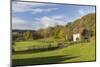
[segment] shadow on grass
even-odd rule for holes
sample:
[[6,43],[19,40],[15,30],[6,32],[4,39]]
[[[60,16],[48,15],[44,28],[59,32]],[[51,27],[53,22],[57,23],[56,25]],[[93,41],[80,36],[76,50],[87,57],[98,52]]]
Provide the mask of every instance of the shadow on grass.
[[13,54],[26,54],[29,53],[27,54],[31,53],[35,53],[42,52],[55,50],[60,48],[56,47],[52,47],[54,48],[47,48],[35,49],[28,50],[22,51],[13,51]]
[[17,59],[12,61],[13,63],[12,62],[13,66],[13,67],[17,66],[21,66],[26,65],[24,66],[29,65],[34,65],[47,64],[53,64],[64,63],[61,61],[73,59],[76,58],[80,57],[78,56],[70,56],[66,55],[62,55],[60,56],[56,56],[44,57],[36,58],[22,59]]

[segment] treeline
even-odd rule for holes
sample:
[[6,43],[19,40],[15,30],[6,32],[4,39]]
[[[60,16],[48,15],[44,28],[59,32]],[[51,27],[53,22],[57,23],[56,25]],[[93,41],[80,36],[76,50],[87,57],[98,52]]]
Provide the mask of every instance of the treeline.
[[68,41],[72,40],[73,36],[72,38],[73,34],[78,33],[79,33],[85,36],[86,35],[88,34],[89,37],[95,36],[95,32],[96,20],[95,13],[91,13],[91,14],[86,15],[78,19],[73,22],[70,22],[68,23],[64,26],[58,25],[53,27],[49,27],[45,29],[33,30],[19,31],[21,30],[14,31],[13,29],[12,36],[13,41],[29,40],[34,40],[38,39],[47,38],[51,37],[57,39],[61,39],[70,40]]

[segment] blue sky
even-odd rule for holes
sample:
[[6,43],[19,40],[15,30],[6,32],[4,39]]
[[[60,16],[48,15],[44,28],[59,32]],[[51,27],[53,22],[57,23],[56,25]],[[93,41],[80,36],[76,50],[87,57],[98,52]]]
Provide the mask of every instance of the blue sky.
[[41,3],[25,2],[19,2],[13,1],[12,4],[12,28],[15,29],[27,29],[36,30],[42,28],[46,28],[50,26],[60,25],[64,25],[68,23],[68,22],[72,22],[77,19],[89,13],[94,13],[95,11],[95,7],[93,6],[85,6],[73,5],[55,4]]

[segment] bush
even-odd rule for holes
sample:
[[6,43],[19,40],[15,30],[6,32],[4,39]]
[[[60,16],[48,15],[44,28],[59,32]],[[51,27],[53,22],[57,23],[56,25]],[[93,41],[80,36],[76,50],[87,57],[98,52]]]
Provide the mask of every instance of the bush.
[[58,48],[63,47],[63,43],[58,43],[57,46]]

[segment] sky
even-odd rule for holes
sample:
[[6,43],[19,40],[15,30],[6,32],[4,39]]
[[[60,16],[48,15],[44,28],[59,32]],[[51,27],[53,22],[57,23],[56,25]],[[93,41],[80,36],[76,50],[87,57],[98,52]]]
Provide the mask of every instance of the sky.
[[95,7],[93,6],[83,6],[79,5],[63,4],[56,4],[52,3],[54,4],[48,3],[39,3],[27,2],[23,2],[13,1],[12,4],[12,29],[17,29],[32,30],[37,30],[42,28],[46,28],[51,26],[52,28],[52,26],[61,25],[65,25],[70,22],[72,22],[77,19],[87,14],[91,13],[95,13]]

